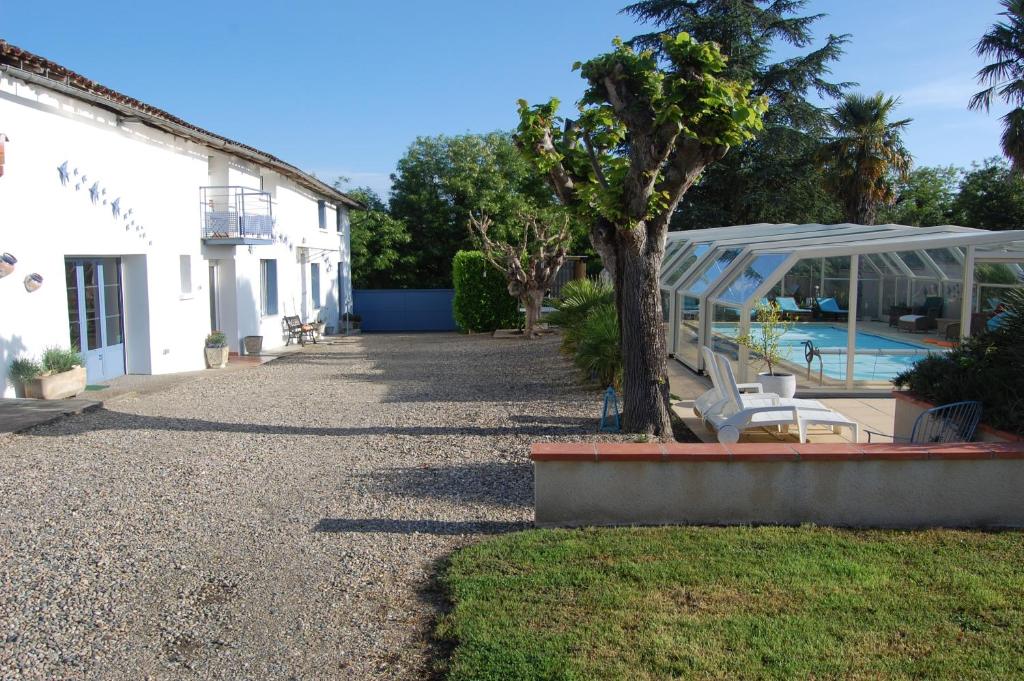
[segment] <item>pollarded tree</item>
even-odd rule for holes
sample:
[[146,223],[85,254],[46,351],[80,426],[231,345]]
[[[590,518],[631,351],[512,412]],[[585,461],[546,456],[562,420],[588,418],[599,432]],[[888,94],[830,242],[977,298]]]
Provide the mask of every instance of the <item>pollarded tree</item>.
[[833,133],[822,147],[821,156],[827,186],[843,204],[846,220],[856,224],[873,225],[881,207],[892,205],[896,198],[896,180],[906,181],[913,160],[902,140],[902,133],[912,119],[892,120],[892,114],[899,103],[898,99],[879,92],[870,96],[855,94],[846,95],[830,116]]
[[722,158],[730,148],[751,138],[760,127],[767,101],[750,97],[750,84],[721,77],[727,61],[714,43],[700,43],[682,32],[676,37],[664,37],[662,62],[650,51],[637,52],[616,39],[613,51],[577,65],[588,84],[575,121],[557,117],[558,100],[531,107],[521,100],[517,141],[545,175],[559,199],[589,221],[591,242],[614,279],[624,365],[623,429],[670,440],[669,396],[659,277],[669,223],[677,204],[706,166]]
[[493,222],[487,215],[469,217],[471,236],[481,241],[482,251],[489,262],[507,275],[509,293],[523,304],[526,312],[524,335],[531,340],[536,334],[535,328],[540,318],[544,295],[553,284],[566,256],[566,247],[571,239],[569,219],[565,218],[560,229],[555,228],[534,214],[523,214],[520,218],[522,233],[518,245],[499,239],[492,239],[490,233]]

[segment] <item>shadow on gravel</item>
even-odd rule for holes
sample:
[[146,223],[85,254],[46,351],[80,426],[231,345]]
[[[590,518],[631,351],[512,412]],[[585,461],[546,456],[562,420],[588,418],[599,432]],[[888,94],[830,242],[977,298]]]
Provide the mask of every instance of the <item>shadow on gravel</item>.
[[429,437],[434,436],[500,436],[515,435],[538,436],[592,435],[596,430],[597,419],[573,419],[568,426],[545,422],[553,419],[538,417],[536,425],[485,426],[461,425],[433,426],[385,426],[323,427],[294,425],[224,422],[190,418],[163,417],[132,414],[100,408],[81,415],[31,429],[24,432],[38,436],[60,436],[104,430],[136,430],[243,433],[297,436],[325,436],[336,437],[355,436],[400,435]]
[[368,491],[375,493],[442,500],[459,503],[487,504],[515,508],[530,508],[533,503],[533,469],[531,464],[524,462],[489,462],[452,466],[438,466],[391,468],[379,469],[360,475],[359,479]]
[[533,523],[525,522],[485,521],[452,521],[364,518],[347,519],[343,518],[323,518],[314,527],[313,532],[342,533],[374,533],[451,535],[497,534],[523,530],[531,528]]

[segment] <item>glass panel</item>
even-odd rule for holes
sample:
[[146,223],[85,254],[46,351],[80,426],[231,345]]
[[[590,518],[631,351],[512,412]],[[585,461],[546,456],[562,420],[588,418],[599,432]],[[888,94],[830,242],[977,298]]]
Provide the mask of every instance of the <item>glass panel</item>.
[[85,351],[101,347],[100,325],[98,273],[96,262],[85,262],[82,266],[84,277],[84,289],[82,293],[84,297],[85,311],[86,338],[84,345],[81,349]]
[[683,256],[682,260],[679,262],[665,278],[664,283],[667,287],[672,288],[680,281],[685,273],[692,267],[694,263],[708,251],[710,247],[706,244],[698,244],[690,254]]
[[703,266],[700,276],[687,288],[689,293],[699,294],[705,291],[712,282],[714,282],[739,254],[741,249],[736,248],[719,249],[712,261]]
[[943,272],[947,276],[953,279],[962,279],[962,267],[960,262],[951,249],[931,249],[926,252]]
[[81,348],[81,335],[79,311],[79,302],[77,276],[77,267],[74,262],[68,261],[65,265],[66,283],[68,304],[69,322],[69,330],[70,344],[72,348]]
[[783,253],[770,253],[759,255],[736,276],[721,296],[722,300],[734,303],[743,303],[788,256]]
[[675,298],[679,304],[677,315],[676,355],[684,360],[689,366],[697,368],[699,360],[699,334],[700,322],[699,299],[695,297],[676,294]]
[[933,274],[916,252],[912,251],[904,251],[896,254],[911,270],[916,276],[933,276]]
[[687,244],[687,241],[683,240],[677,240],[668,243],[665,254],[663,258],[663,270],[669,264],[671,259],[675,257],[675,256],[683,246]]

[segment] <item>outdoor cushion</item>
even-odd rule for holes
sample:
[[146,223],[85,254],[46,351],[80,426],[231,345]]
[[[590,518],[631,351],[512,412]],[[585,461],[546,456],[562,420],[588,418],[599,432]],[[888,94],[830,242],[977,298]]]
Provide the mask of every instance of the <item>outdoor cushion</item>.
[[836,313],[840,313],[844,314],[848,313],[848,310],[840,309],[835,298],[820,298],[818,301],[818,306],[823,312]]

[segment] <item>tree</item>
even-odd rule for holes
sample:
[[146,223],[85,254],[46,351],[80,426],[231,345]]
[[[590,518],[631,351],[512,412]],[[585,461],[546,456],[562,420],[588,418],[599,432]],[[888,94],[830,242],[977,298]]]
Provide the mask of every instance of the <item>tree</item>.
[[835,201],[823,187],[820,167],[813,160],[827,128],[827,113],[817,101],[838,98],[852,83],[829,81],[830,65],[841,57],[849,35],[828,35],[822,47],[784,60],[771,59],[779,46],[803,49],[813,44],[812,26],[826,15],[800,15],[806,0],[647,0],[627,6],[623,11],[661,30],[632,38],[633,45],[660,50],[660,35],[685,31],[701,42],[716,42],[728,60],[723,75],[733,79],[753,82],[752,94],[767,96],[769,103],[762,132],[710,168],[681,202],[672,228],[693,228],[765,222],[836,222],[840,212]]
[[963,171],[955,166],[919,167],[910,172],[905,181],[897,183],[895,204],[881,211],[879,219],[883,222],[915,226],[931,226],[951,223],[953,219],[953,205],[957,195],[958,187]]
[[708,165],[722,158],[731,147],[745,142],[759,129],[767,103],[764,98],[750,98],[750,85],[720,76],[727,62],[714,43],[700,43],[684,32],[673,38],[662,38],[663,62],[650,51],[637,52],[616,39],[613,51],[576,65],[587,84],[575,121],[557,117],[558,100],[531,107],[521,99],[518,142],[548,179],[558,199],[589,221],[591,242],[613,276],[623,357],[624,429],[668,439],[672,438],[659,277],[669,222],[681,198]]
[[386,205],[374,191],[367,187],[358,187],[345,192],[365,205],[367,209],[350,213],[351,235],[350,239],[353,288],[400,288],[413,279],[413,265],[406,250],[411,238],[403,221],[393,218],[389,213]]
[[968,108],[988,112],[994,98],[998,97],[1013,108],[1002,117],[1004,128],[1001,138],[1001,145],[1004,155],[1010,160],[1015,171],[1024,170],[1024,0],[1002,0],[1001,4],[1005,11],[998,14],[1006,19],[997,23],[975,44],[975,52],[979,57],[992,59],[991,62],[978,71],[977,78],[980,84],[987,87],[971,97]]
[[895,199],[895,180],[906,180],[913,159],[903,144],[901,134],[912,119],[891,120],[891,114],[900,102],[879,92],[870,96],[847,94],[830,116],[831,135],[823,146],[820,157],[824,168],[827,186],[843,204],[846,221],[857,224],[874,224],[880,207],[892,204]]
[[962,179],[959,193],[953,203],[953,216],[956,223],[965,226],[994,230],[1017,229],[1024,224],[1024,180],[999,158],[989,158],[982,165],[974,164]]
[[413,285],[425,288],[446,288],[451,286],[451,261],[456,251],[473,248],[470,238],[468,217],[472,211],[483,211],[494,223],[493,231],[503,239],[524,211],[551,205],[553,198],[542,177],[522,156],[513,143],[510,134],[497,132],[484,135],[418,137],[397,165],[390,202],[391,216],[407,225],[411,241],[404,251],[415,263],[416,280]]
[[543,299],[547,290],[551,287],[565,259],[566,253],[565,247],[569,240],[569,220],[565,218],[561,227],[556,229],[535,215],[522,215],[521,220],[521,235],[517,244],[507,241],[492,239],[489,233],[494,221],[484,214],[479,217],[470,215],[470,228],[472,235],[480,240],[485,258],[507,276],[509,294],[524,305],[526,312],[524,335],[530,339],[538,335],[534,328],[540,318]]

